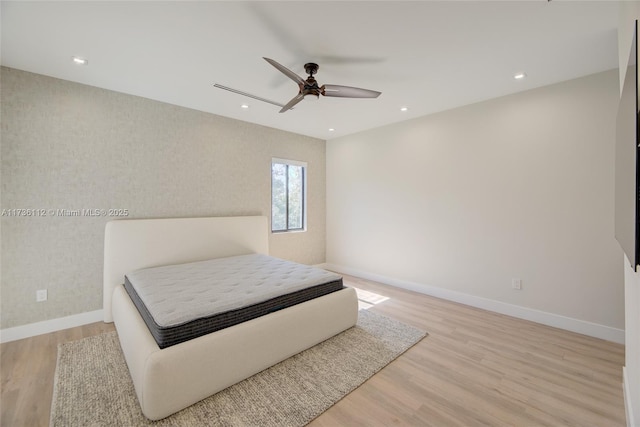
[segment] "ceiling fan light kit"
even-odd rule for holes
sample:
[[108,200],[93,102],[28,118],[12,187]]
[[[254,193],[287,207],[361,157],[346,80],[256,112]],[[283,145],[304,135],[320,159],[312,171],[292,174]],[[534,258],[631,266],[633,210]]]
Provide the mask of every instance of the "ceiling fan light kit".
[[283,105],[269,100],[218,84],[214,84],[215,87],[263,101],[283,107],[279,112],[283,113],[291,109],[303,99],[315,101],[319,99],[320,95],[331,97],[354,98],[377,98],[382,92],[347,86],[327,84],[319,86],[316,80],[313,76],[318,72],[319,65],[315,63],[305,63],[304,68],[308,76],[305,80],[295,73],[274,60],[269,58],[264,57],[265,60],[296,83],[299,88],[298,94],[291,99],[287,104]]

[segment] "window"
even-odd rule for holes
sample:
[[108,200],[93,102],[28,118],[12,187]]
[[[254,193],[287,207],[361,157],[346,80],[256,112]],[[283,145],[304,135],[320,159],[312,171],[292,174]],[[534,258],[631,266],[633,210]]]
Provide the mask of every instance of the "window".
[[271,172],[272,184],[272,219],[271,224],[272,232],[299,231],[304,230],[306,226],[306,163],[288,160],[278,159],[272,159],[272,168]]

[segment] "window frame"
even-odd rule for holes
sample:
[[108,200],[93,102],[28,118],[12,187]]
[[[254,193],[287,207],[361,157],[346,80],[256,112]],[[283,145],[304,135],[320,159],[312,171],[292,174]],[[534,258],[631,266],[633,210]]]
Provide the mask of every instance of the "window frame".
[[[307,229],[307,171],[308,167],[307,162],[273,157],[271,161],[271,168],[270,172],[271,176],[271,206],[270,227],[272,233],[276,233],[305,232]],[[273,189],[273,168],[274,164],[286,165],[286,209],[285,213],[286,223],[286,227],[283,229],[274,230],[273,227],[274,198]],[[298,228],[289,228],[289,175],[288,170],[289,166],[297,166],[302,168],[302,198],[301,215],[302,227]]]

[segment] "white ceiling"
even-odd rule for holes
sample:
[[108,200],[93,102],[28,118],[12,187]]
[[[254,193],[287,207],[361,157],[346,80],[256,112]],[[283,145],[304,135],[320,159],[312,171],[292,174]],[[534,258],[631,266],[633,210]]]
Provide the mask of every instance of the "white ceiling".
[[[1,1],[1,64],[6,66],[161,101],[323,139],[330,139],[359,131],[618,67],[617,42],[618,3],[610,1],[460,1],[250,2],[117,2]],[[321,98],[318,102],[302,101],[295,109],[280,115],[276,106],[214,88],[214,82],[285,104],[298,92],[298,86],[262,59],[269,56],[305,78],[303,64],[315,61],[321,66],[316,77],[319,83],[353,86],[382,91],[378,99]],[[75,55],[89,59],[89,66],[75,66],[70,58]],[[529,76],[523,81],[515,81],[512,75],[523,70]],[[250,109],[239,108],[245,102]],[[402,105],[410,109],[400,113]]]

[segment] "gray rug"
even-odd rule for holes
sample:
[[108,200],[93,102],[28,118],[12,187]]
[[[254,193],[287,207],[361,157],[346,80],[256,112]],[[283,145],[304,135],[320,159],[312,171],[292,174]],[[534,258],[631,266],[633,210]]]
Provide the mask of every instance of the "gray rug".
[[375,313],[361,310],[356,326],[169,417],[153,423],[142,414],[115,332],[108,333],[59,345],[55,378],[50,425],[56,427],[89,426],[143,426],[147,425],[168,426],[303,426],[326,410],[424,337],[425,332]]

